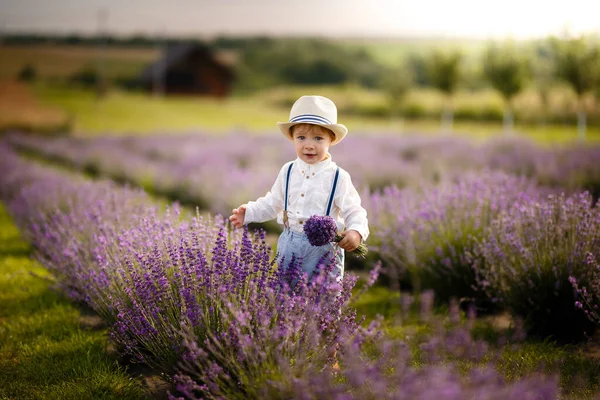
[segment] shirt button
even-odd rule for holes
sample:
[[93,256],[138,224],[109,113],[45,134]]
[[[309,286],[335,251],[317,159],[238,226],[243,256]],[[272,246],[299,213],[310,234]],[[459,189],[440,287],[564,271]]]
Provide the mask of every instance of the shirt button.
[[306,179],[309,179],[309,176],[306,176]]
[[301,197],[304,197],[304,193],[303,194],[302,192]]
[[312,173],[312,176],[316,175],[314,174],[316,173]]
[[303,221],[299,221],[299,224],[302,225],[303,223]]

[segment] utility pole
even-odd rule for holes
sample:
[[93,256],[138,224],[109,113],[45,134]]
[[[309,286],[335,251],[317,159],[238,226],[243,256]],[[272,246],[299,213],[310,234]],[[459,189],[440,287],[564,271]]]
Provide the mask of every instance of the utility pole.
[[0,19],[0,47],[4,45],[4,37],[5,25],[5,21],[4,19]]
[[98,81],[96,85],[97,93],[97,97],[101,98],[105,95],[107,90],[106,65],[106,56],[108,36],[107,26],[108,20],[108,10],[105,8],[98,9],[97,18],[98,55],[97,76]]
[[167,62],[166,58],[167,52],[165,41],[165,30],[164,25],[157,33],[155,48],[156,48],[158,55],[158,60],[152,72],[153,73],[152,80],[152,89],[154,97],[159,97],[164,94],[165,84],[165,77]]

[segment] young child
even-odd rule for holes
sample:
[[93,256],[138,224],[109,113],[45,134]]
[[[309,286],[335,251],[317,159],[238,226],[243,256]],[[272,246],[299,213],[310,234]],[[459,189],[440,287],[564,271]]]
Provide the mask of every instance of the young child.
[[[351,181],[350,175],[334,163],[329,152],[330,147],[342,141],[348,132],[345,126],[337,123],[337,108],[330,99],[320,96],[301,96],[291,108],[289,122],[277,122],[281,132],[293,142],[297,158],[282,167],[272,188],[265,196],[235,208],[229,219],[237,229],[251,222],[263,222],[276,218],[279,223],[284,225],[284,230],[279,238],[277,248],[277,261],[280,266],[287,268],[293,257],[302,260],[302,271],[311,276],[325,256],[327,261],[335,257],[336,264],[333,273],[338,281],[342,279],[344,270],[344,250],[351,251],[355,250],[359,244],[367,239],[369,232],[367,214],[361,203],[360,196]],[[312,246],[303,232],[303,224],[310,216],[315,215],[329,215],[335,219],[339,232],[344,238],[338,243],[340,248],[334,253],[334,245]]]

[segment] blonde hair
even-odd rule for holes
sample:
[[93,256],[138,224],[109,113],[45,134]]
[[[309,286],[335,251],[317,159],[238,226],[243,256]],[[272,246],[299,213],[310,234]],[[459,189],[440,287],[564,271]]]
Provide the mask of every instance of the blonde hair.
[[293,138],[294,132],[305,133],[310,132],[317,129],[320,133],[329,135],[332,141],[334,141],[336,137],[334,132],[331,130],[322,126],[313,124],[303,123],[299,123],[301,124],[294,125],[290,128],[289,132],[291,137]]

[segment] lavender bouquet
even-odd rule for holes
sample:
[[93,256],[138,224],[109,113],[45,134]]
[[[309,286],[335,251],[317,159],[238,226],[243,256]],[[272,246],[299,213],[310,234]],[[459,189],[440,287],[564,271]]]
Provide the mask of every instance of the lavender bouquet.
[[[337,243],[343,239],[343,237],[337,233],[337,227],[334,219],[329,216],[324,216],[314,215],[307,219],[304,225],[304,232],[312,246],[322,246],[333,242]],[[368,248],[364,243],[360,243],[356,249],[351,252],[357,256],[357,257],[365,259],[368,252]]]

